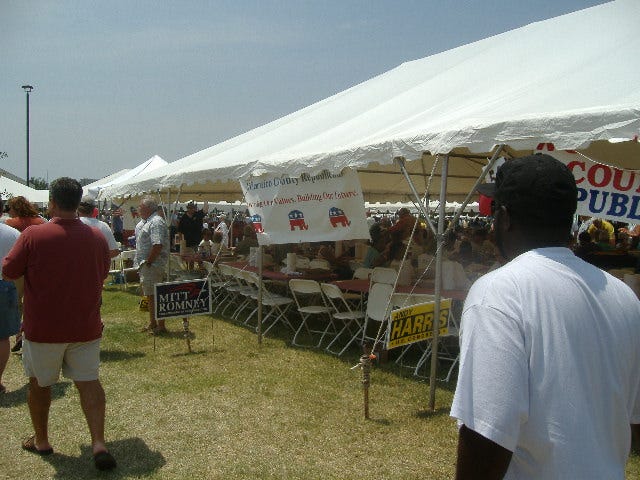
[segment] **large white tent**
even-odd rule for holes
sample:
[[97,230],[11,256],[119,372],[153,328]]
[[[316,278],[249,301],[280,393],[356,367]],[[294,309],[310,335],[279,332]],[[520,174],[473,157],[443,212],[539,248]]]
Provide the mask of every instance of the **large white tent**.
[[[303,172],[338,171],[345,167],[357,168],[366,201],[407,201],[409,189],[394,160],[405,157],[413,181],[421,191],[427,188],[432,170],[438,178],[440,165],[433,169],[438,154],[449,154],[447,200],[456,200],[469,193],[496,145],[505,145],[503,153],[511,157],[530,153],[540,142],[552,142],[557,149],[575,149],[596,160],[628,169],[640,169],[640,147],[637,141],[640,130],[640,62],[636,61],[640,45],[640,1],[619,0],[530,25],[405,64],[317,103],[258,128],[125,182],[103,189],[109,196],[125,196],[161,190],[187,197],[232,200],[242,198],[237,178],[266,173],[296,176]],[[431,182],[429,192],[438,196],[439,181]]]
[[49,190],[37,190],[4,176],[0,176],[0,196],[5,200],[11,197],[18,196],[24,196],[28,201],[37,203],[41,205],[47,205],[49,198]]

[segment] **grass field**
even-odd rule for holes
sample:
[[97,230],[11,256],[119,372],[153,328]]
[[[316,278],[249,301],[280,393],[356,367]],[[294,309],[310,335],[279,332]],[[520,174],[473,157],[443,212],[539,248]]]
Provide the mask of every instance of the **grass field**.
[[[43,458],[20,450],[20,440],[32,432],[26,404],[26,388],[18,356],[12,355],[3,381],[10,392],[0,397],[0,478],[25,479],[143,478],[156,479],[444,479],[453,477],[457,434],[455,423],[448,415],[454,384],[438,384],[435,413],[426,410],[429,386],[390,364],[376,367],[371,374],[370,421],[363,418],[361,377],[358,370],[351,370],[359,354],[355,349],[348,358],[339,358],[314,350],[289,347],[289,336],[276,334],[259,345],[254,332],[228,321],[201,315],[191,319],[193,353],[188,353],[179,319],[167,321],[171,334],[155,339],[138,331],[146,324],[147,313],[138,311],[135,291],[107,287],[104,293],[103,316],[105,331],[102,346],[101,378],[107,395],[107,442],[119,465],[114,472],[96,472],[91,459],[88,433],[74,386],[63,377],[55,387],[50,420],[50,439],[57,453]],[[627,466],[627,479],[640,477],[640,458],[634,455]]]

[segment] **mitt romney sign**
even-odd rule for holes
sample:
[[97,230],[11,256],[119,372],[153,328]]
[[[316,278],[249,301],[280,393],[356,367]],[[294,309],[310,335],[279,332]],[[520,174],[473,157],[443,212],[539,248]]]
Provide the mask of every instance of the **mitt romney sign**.
[[210,284],[208,279],[198,279],[183,281],[155,284],[154,306],[156,319],[163,319],[208,314],[212,313],[211,299],[210,294]]

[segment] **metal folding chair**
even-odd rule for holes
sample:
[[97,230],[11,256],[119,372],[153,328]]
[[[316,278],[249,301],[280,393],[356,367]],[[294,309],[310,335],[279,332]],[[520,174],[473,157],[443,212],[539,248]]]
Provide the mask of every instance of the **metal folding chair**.
[[[359,340],[362,332],[364,313],[358,310],[352,310],[339,287],[333,284],[327,283],[321,283],[321,288],[323,293],[327,299],[333,310],[332,315],[334,319],[338,320],[344,324],[343,328],[339,331],[331,342],[327,345],[326,350],[339,356],[345,352],[354,341]],[[341,350],[337,351],[332,350],[332,347],[345,333],[348,334],[348,340]]]
[[[292,344],[298,346],[310,346],[299,343],[298,339],[303,330],[311,337],[315,334],[320,334],[320,338],[315,347],[320,347],[325,337],[330,336],[335,334],[336,330],[330,308],[326,305],[320,284],[316,280],[298,279],[291,279],[289,282],[289,288],[292,294],[302,320],[292,339]],[[321,330],[313,329],[310,320],[315,317],[319,317],[321,324],[325,323],[325,328]]]

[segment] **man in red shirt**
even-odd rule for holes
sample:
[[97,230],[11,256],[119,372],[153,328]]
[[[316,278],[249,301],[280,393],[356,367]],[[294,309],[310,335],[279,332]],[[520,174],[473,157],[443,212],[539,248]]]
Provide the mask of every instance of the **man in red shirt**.
[[35,434],[22,443],[23,449],[42,455],[54,453],[48,438],[48,418],[51,401],[51,386],[57,382],[60,373],[74,381],[79,393],[81,405],[90,430],[95,467],[101,470],[113,469],[117,464],[107,449],[104,438],[105,394],[98,377],[102,325],[100,311],[102,285],[109,272],[110,258],[108,245],[101,232],[82,223],[77,217],[76,211],[82,196],[82,187],[76,180],[64,177],[51,182],[49,208],[52,219],[49,223],[34,226],[24,231],[3,261],[3,278],[14,279],[24,276],[24,296],[23,319],[24,332],[23,353],[24,370],[29,378],[28,405]]

